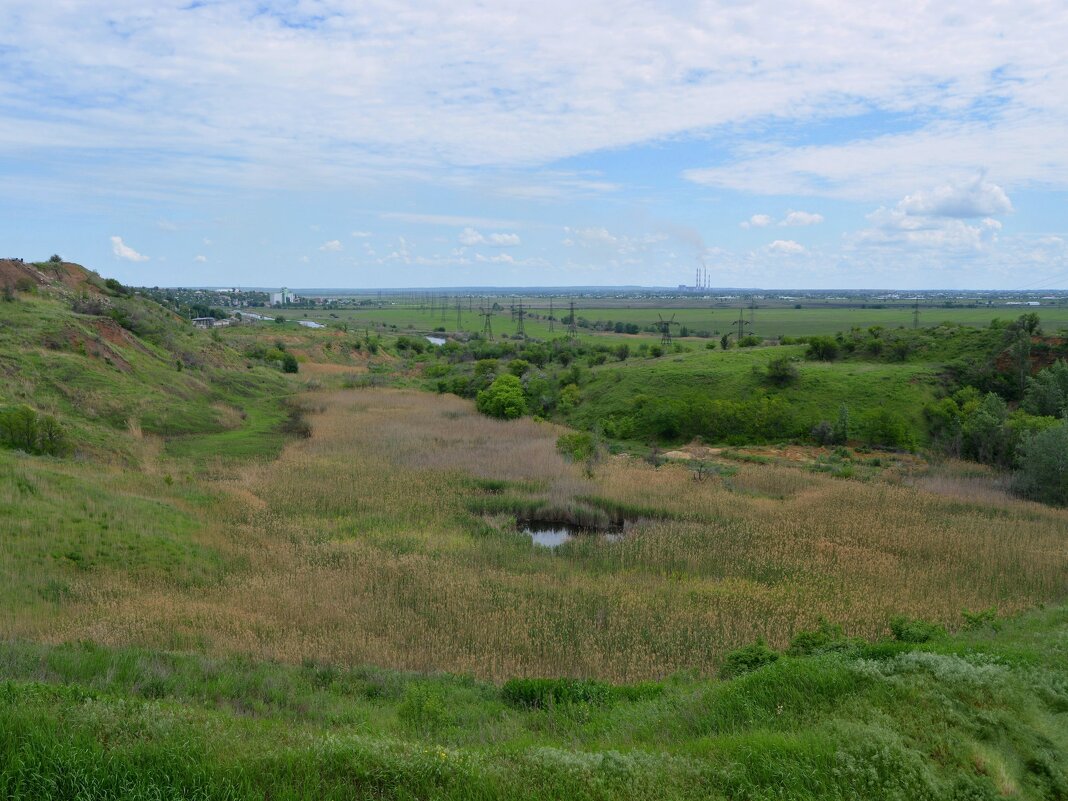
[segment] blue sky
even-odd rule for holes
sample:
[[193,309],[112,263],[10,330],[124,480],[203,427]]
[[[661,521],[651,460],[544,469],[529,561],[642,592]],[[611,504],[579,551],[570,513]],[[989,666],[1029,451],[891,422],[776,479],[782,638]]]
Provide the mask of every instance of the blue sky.
[[353,287],[675,284],[689,282],[702,259],[715,286],[933,288],[1068,287],[1068,9],[1061,3],[812,3],[622,2],[614,0],[473,3],[324,0],[170,3],[6,0],[0,7],[0,255],[39,259],[55,252],[131,284]]

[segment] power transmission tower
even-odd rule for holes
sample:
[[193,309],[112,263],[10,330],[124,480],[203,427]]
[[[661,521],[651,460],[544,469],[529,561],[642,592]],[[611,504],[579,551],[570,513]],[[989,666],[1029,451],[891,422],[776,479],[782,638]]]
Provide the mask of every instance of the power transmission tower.
[[517,325],[516,334],[521,337],[525,338],[524,318],[526,313],[521,300],[520,299],[516,312]]
[[920,313],[919,304],[917,301],[914,305],[913,314],[913,329],[919,329]]
[[577,339],[577,326],[575,312],[574,302],[570,300],[569,304],[570,308],[570,312],[568,326],[568,338],[572,340]]
[[749,319],[750,330],[749,332],[751,336],[754,332],[755,328],[755,313],[756,305],[755,300],[750,306],[750,312]]
[[739,309],[739,316],[736,323],[737,327],[737,339],[740,340],[744,337],[744,332],[745,326],[750,326],[751,322],[744,320],[744,310],[741,306]]
[[448,311],[449,311],[448,296],[443,296],[441,303],[441,318],[443,321],[447,319]]
[[550,295],[549,302],[549,315],[548,313],[549,331],[550,333],[554,332],[553,300]]
[[670,345],[672,342],[671,325],[679,325],[675,321],[675,316],[673,313],[671,318],[666,320],[658,313],[659,320],[656,324],[661,334],[661,345]]
[[455,303],[456,317],[456,330],[458,331],[462,330],[462,310],[461,301],[458,296]]
[[480,306],[480,314],[484,319],[482,334],[487,340],[491,340],[493,337],[491,322],[493,313],[492,307],[488,309]]

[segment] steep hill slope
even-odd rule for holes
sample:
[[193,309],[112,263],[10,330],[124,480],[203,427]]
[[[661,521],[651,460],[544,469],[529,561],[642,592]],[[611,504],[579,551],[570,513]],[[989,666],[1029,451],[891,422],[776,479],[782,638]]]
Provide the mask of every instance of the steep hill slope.
[[239,353],[155,303],[78,265],[60,262],[32,264],[0,259],[0,377],[0,406],[25,405],[62,421],[77,453],[99,457],[110,454],[130,459],[132,445],[145,433],[168,439],[246,430],[266,435],[282,418],[279,400],[288,390],[278,372],[260,367],[248,368]]

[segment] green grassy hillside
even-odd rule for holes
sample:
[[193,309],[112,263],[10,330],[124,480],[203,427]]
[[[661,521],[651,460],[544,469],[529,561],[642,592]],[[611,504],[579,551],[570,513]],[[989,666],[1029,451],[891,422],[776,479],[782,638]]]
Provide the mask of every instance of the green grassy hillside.
[[282,440],[270,432],[283,418],[278,401],[288,388],[277,371],[256,366],[249,370],[237,352],[153,302],[131,294],[115,282],[107,283],[77,265],[62,264],[64,281],[15,262],[6,262],[6,273],[24,272],[13,282],[22,288],[0,304],[0,394],[0,406],[25,404],[40,412],[55,416],[65,426],[76,451],[84,456],[117,455],[130,460],[133,441],[143,435],[155,435],[176,444],[184,438],[219,435],[218,453],[231,449],[254,449],[266,454],[277,452]]
[[[884,363],[868,361],[803,361],[803,345],[718,351],[697,351],[596,369],[570,419],[583,428],[597,427],[622,438],[679,440],[702,434],[709,442],[747,440],[742,427],[731,425],[738,433],[717,436],[716,419],[703,422],[699,404],[717,401],[757,404],[771,403],[780,422],[771,425],[772,441],[804,437],[819,420],[835,420],[841,405],[847,406],[858,430],[874,415],[887,411],[905,421],[910,431],[923,432],[922,409],[935,395],[943,365],[937,362]],[[789,386],[777,388],[764,379],[769,361],[785,356],[797,359],[798,379]],[[707,414],[713,418],[728,412],[711,408]]]

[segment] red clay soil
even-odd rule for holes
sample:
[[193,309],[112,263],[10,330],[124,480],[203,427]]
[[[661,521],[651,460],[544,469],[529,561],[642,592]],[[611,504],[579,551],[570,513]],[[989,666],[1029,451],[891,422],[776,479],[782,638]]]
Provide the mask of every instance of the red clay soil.
[[36,264],[13,259],[0,259],[0,285],[16,286],[21,279],[28,279],[36,286],[61,285],[69,289],[80,292],[87,291],[98,292],[97,287],[91,282],[92,274],[82,266],[68,262],[56,263],[45,262]]
[[[1030,372],[1034,374],[1052,365],[1059,360],[1068,358],[1068,339],[1063,337],[1033,336],[1031,339]],[[1010,349],[1006,349],[996,358],[996,367],[999,372],[1013,372],[1015,368],[1012,355]]]

